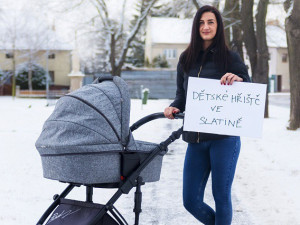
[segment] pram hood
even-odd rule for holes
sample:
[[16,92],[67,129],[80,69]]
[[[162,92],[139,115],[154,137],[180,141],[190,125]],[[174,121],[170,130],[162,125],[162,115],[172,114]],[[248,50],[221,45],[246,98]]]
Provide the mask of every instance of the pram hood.
[[36,143],[36,147],[42,156],[50,154],[60,154],[93,152],[106,151],[122,151],[126,149],[131,150],[136,150],[136,146],[129,128],[130,112],[130,99],[127,84],[120,77],[104,75],[96,80],[93,84],[87,85],[59,99],[55,107],[54,111],[44,124],[42,132]]
[[[123,164],[122,160],[126,156],[137,155],[142,158],[143,153],[149,153],[159,146],[158,144],[134,140],[129,127],[130,113],[130,100],[129,93],[126,82],[119,77],[109,75],[98,78],[93,84],[87,85],[59,99],[53,112],[44,124],[43,129],[36,143],[36,147],[41,156],[44,177],[65,182],[88,184],[119,183]],[[166,153],[167,149],[153,159],[153,161],[141,172],[144,182],[153,182],[159,180],[162,163],[162,157]]]

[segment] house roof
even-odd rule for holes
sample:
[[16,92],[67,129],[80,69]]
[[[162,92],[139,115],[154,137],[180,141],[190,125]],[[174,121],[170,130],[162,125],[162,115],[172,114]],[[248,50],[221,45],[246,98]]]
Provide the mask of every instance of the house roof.
[[152,43],[157,43],[178,44],[185,44],[190,42],[191,29],[192,25],[192,20],[190,19],[167,18],[158,17],[153,17],[150,19],[150,23],[151,35]]
[[[151,17],[150,22],[151,35],[152,43],[177,44],[188,44],[190,41],[191,30],[193,21],[192,19],[167,18],[162,17]],[[266,29],[267,35],[267,42],[269,47],[276,47],[287,48],[286,34],[284,29],[278,26],[272,25],[267,25]]]
[[287,44],[286,33],[284,29],[278,26],[274,25],[267,25],[266,30],[267,35],[267,39],[268,47],[274,47],[287,48]]

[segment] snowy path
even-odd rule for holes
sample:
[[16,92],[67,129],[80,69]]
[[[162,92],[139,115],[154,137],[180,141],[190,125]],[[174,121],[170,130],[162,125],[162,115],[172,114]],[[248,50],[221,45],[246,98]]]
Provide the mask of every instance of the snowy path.
[[[300,172],[299,160],[300,156],[300,131],[292,132],[285,129],[288,118],[289,109],[272,106],[270,110],[271,118],[264,121],[264,134],[263,139],[242,139],[242,147],[235,180],[233,186],[233,196],[234,218],[233,225],[300,225],[298,214],[300,210],[300,200],[299,196]],[[16,99],[12,101],[10,97],[0,97],[0,149],[1,153],[0,162],[1,177],[0,196],[0,225],[33,225],[52,201],[52,196],[62,191],[66,186],[60,182],[43,179],[40,158],[35,148],[34,143],[41,131],[42,125],[55,107],[45,107],[47,101],[39,99]],[[142,186],[143,198],[141,221],[141,225],[164,225],[199,224],[193,217],[186,212],[182,205],[182,169],[186,144],[180,140],[170,145],[168,154],[165,156],[160,181]],[[158,143],[164,140],[170,133],[181,125],[181,121],[170,121],[162,119],[157,122],[153,121],[137,130],[134,134],[134,138]],[[167,100],[151,101],[141,110],[140,101],[132,100],[131,122],[134,122],[144,116],[154,112],[162,111],[171,101]],[[129,224],[133,224],[133,190],[129,195],[125,195],[120,198],[116,205],[128,220]],[[104,203],[111,196],[112,190],[95,190],[95,201]],[[85,189],[78,188],[69,196],[76,199],[84,199]],[[208,182],[208,190],[205,197],[207,203],[214,206],[210,190],[212,185]]]

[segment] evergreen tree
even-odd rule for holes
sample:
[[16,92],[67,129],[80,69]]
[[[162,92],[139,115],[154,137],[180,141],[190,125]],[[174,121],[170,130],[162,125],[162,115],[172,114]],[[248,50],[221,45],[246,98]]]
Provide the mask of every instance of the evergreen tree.
[[[46,85],[46,78],[45,74],[47,73],[45,71],[41,66],[34,64],[31,66],[32,70],[32,88],[35,90],[44,90]],[[24,64],[18,67],[17,71],[16,84],[20,86],[21,89],[27,89],[29,88],[28,83],[28,75],[29,69],[28,65]]]

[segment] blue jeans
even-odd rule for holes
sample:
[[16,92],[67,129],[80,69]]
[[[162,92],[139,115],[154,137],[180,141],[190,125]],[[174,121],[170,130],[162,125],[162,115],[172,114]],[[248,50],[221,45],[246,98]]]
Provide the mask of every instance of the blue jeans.
[[[185,208],[199,221],[206,225],[230,225],[232,220],[231,188],[241,145],[240,137],[227,137],[222,139],[202,142],[193,144],[188,144],[184,165],[183,178],[183,203]],[[210,172],[212,173],[212,189],[216,211],[215,211],[203,201],[205,188]]]

